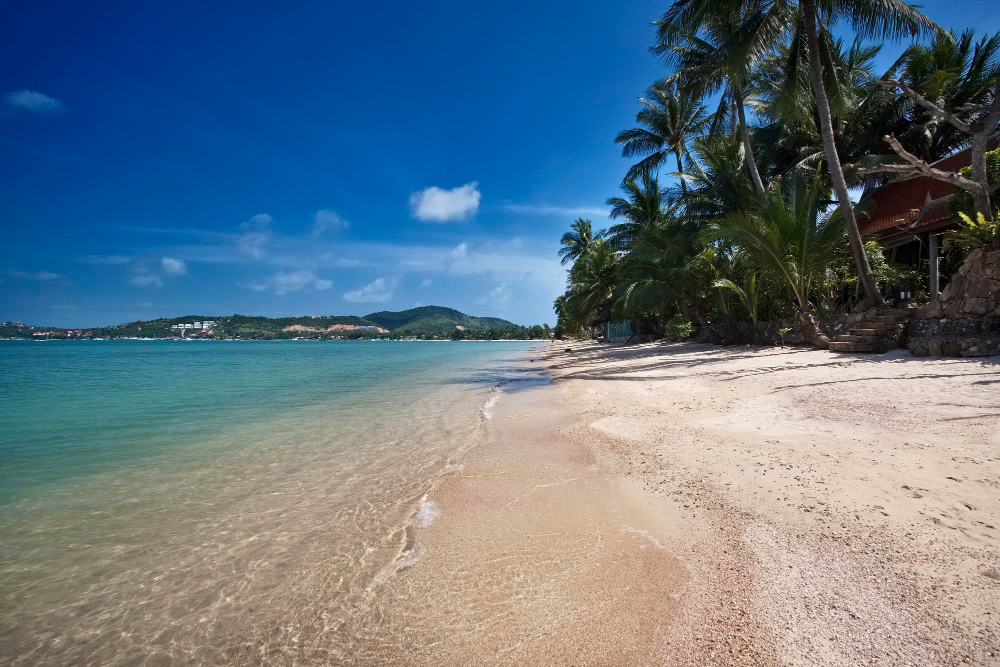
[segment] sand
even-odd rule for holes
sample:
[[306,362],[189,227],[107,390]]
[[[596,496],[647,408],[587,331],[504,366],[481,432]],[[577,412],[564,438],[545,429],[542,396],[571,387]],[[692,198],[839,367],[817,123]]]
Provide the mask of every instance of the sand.
[[874,357],[789,348],[758,349],[656,344],[624,348],[553,342],[536,363],[556,377],[552,386],[506,395],[491,409],[488,442],[464,457],[461,469],[432,493],[432,520],[418,522],[416,558],[387,583],[379,599],[377,630],[361,644],[357,660],[413,664],[688,664],[897,665],[1000,664],[1000,359],[933,359],[913,357],[902,351]]

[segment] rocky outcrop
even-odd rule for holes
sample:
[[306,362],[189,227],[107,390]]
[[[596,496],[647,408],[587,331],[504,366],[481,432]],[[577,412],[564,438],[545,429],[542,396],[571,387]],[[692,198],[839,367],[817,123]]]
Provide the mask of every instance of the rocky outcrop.
[[918,309],[911,327],[908,347],[913,354],[919,356],[987,356],[1000,354],[1000,251],[986,252],[980,249],[972,252],[937,299]]

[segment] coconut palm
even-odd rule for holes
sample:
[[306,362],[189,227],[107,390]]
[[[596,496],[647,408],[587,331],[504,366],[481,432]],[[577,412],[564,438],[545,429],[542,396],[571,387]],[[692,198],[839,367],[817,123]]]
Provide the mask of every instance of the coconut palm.
[[[639,100],[643,107],[636,115],[636,121],[640,126],[620,132],[615,139],[616,143],[622,144],[622,156],[629,157],[643,155],[642,159],[629,169],[626,178],[633,179],[655,172],[666,163],[672,152],[676,161],[678,173],[684,170],[683,161],[689,156],[688,145],[689,141],[703,132],[709,124],[705,106],[701,104],[699,96],[678,88],[674,80],[666,78],[653,84]],[[682,179],[681,184],[682,190],[686,187]]]
[[[972,115],[966,109],[966,105],[984,105],[991,101],[1000,53],[1000,32],[975,40],[975,30],[969,29],[957,36],[952,32],[937,33],[929,44],[912,44],[901,56],[885,78],[901,78],[912,89],[941,108],[967,121],[972,121]],[[894,134],[909,152],[929,163],[939,160],[967,144],[969,137],[947,121],[910,102],[905,96],[899,96],[900,101],[905,104],[906,129]]]
[[[806,50],[809,57],[810,79],[819,118],[825,156],[859,276],[869,300],[882,305],[884,301],[875,279],[862,242],[836,143],[830,100],[827,90],[827,83],[832,67],[826,40],[820,37],[838,19],[848,22],[861,37],[894,39],[930,33],[940,28],[914,6],[901,0],[798,0],[799,13],[793,43]],[[798,62],[798,53],[793,47],[791,61]]]
[[745,163],[753,185],[760,197],[765,197],[765,188],[757,166],[745,113],[746,98],[751,70],[758,58],[766,54],[782,31],[787,11],[780,3],[755,0],[713,2],[709,0],[681,0],[675,3],[653,24],[657,26],[657,40],[651,50],[676,66],[681,85],[702,96],[724,90],[723,96],[735,112],[737,129],[743,144],[746,157]]
[[597,239],[601,237],[601,232],[595,236],[592,230],[592,223],[589,219],[577,218],[571,225],[571,231],[564,234],[561,238],[561,248],[558,253],[562,264],[574,261],[587,254],[589,250]]
[[704,324],[707,320],[705,309],[705,299],[711,280],[711,259],[714,249],[704,247],[698,235],[678,220],[644,231],[636,241],[631,251],[622,259],[621,280],[616,291],[617,306],[620,312],[630,315],[655,314],[662,330],[670,311],[685,312]]
[[[837,86],[829,47],[829,27],[840,19],[849,23],[860,37],[893,39],[931,33],[939,28],[913,5],[900,0],[677,0],[659,23],[658,43],[652,49],[669,50],[671,46],[684,42],[684,34],[691,43],[716,20],[720,26],[729,26],[722,31],[715,29],[709,33],[723,36],[702,68],[691,71],[707,81],[709,72],[716,71],[716,81],[731,75],[734,82],[745,83],[738,70],[771,49],[770,41],[786,29],[791,35],[786,72],[791,81],[797,81],[803,54],[808,54],[809,78],[815,101],[826,161],[848,234],[852,254],[869,300],[879,304],[884,303],[863,247],[837,146],[828,87]],[[740,87],[729,85],[735,92]]]
[[573,265],[569,273],[569,288],[563,306],[573,325],[590,327],[610,320],[614,310],[614,290],[619,280],[620,262],[618,252],[604,239],[596,239],[586,254],[580,257]]
[[696,138],[692,143],[691,150],[696,159],[692,163],[692,169],[680,176],[688,185],[687,197],[679,198],[675,189],[667,194],[677,204],[684,203],[683,217],[697,228],[716,217],[742,209],[758,198],[747,174],[744,147],[739,138],[725,134],[714,134]]
[[672,212],[668,206],[656,177],[647,172],[640,176],[638,182],[634,179],[627,179],[620,185],[625,197],[612,197],[606,201],[611,208],[609,218],[623,221],[608,228],[607,237],[611,247],[617,250],[627,250],[643,230],[655,228],[664,224],[672,218]]
[[829,340],[819,327],[813,314],[810,299],[812,288],[821,284],[826,267],[843,240],[844,230],[842,219],[839,213],[822,219],[821,213],[824,194],[817,172],[808,173],[800,168],[783,177],[775,190],[764,203],[726,216],[708,228],[703,237],[706,242],[722,241],[737,247],[763,271],[772,271],[781,276],[791,289],[796,310],[804,326],[807,338],[818,348],[827,348]]

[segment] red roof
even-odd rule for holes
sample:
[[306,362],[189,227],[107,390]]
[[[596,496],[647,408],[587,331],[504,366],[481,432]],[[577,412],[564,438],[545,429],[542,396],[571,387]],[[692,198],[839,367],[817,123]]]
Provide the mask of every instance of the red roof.
[[[859,217],[858,223],[862,236],[879,233],[882,238],[900,233],[912,233],[946,227],[958,224],[948,211],[948,201],[935,201],[951,195],[955,186],[927,176],[915,176],[896,180],[878,188],[868,195],[868,217]],[[947,171],[956,171],[970,164],[970,149],[965,149],[934,163],[933,167]],[[1000,143],[1000,137],[994,137],[987,143],[990,151]],[[911,226],[919,220],[917,226]]]

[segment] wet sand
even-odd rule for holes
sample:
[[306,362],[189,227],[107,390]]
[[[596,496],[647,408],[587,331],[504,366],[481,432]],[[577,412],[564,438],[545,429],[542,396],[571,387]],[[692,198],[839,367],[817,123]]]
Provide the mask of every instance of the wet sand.
[[917,359],[901,351],[880,357],[788,349],[749,350],[691,345],[648,345],[624,348],[558,343],[548,346],[543,360],[557,380],[549,387],[505,395],[493,409],[488,442],[464,457],[462,470],[446,479],[430,498],[433,510],[413,534],[419,559],[385,583],[357,660],[415,664],[1000,664],[1000,360]]

